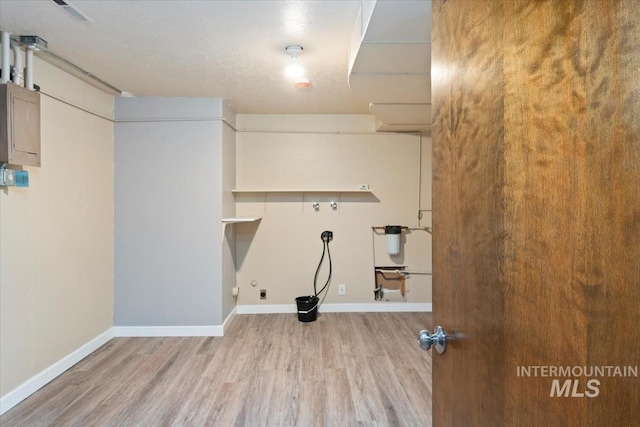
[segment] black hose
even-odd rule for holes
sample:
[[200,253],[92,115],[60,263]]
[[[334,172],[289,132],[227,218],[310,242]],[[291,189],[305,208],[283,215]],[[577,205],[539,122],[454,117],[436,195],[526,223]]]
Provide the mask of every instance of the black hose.
[[316,295],[316,296],[322,293],[328,286],[330,282],[332,275],[332,264],[330,251],[329,246],[329,242],[326,242],[326,248],[328,256],[329,262],[329,274],[326,282],[322,288]]
[[326,248],[326,243],[327,242],[323,241],[323,252],[318,266],[315,273],[314,278],[313,284],[314,290],[314,296],[318,297],[316,296],[318,295],[317,288],[317,280],[320,269],[324,259]]

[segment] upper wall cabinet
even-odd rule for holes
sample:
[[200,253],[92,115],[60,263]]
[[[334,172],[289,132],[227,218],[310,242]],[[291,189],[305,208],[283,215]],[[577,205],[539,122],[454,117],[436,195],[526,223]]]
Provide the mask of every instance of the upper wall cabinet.
[[0,163],[27,166],[41,166],[40,149],[40,94],[12,83],[0,84]]

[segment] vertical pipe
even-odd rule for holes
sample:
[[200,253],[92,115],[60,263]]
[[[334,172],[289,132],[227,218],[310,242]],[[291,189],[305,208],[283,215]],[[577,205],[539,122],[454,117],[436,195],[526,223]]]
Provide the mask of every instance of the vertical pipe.
[[1,76],[1,83],[3,84],[8,82],[10,77],[10,32],[1,31],[1,69],[2,67]]
[[29,90],[34,90],[33,81],[33,53],[34,51],[32,47],[26,47],[26,62],[25,83],[25,87]]
[[14,65],[13,69],[14,71],[12,80],[14,84],[21,85],[23,84],[23,67],[22,52],[19,44],[16,40],[11,39],[10,43],[14,53]]

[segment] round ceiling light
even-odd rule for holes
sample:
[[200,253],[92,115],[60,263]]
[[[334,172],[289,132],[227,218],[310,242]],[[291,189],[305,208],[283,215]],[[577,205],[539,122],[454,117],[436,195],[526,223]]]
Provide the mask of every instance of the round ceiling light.
[[291,59],[290,62],[285,69],[285,75],[293,79],[297,79],[301,78],[304,74],[304,70],[298,61],[298,55],[303,51],[303,47],[299,45],[290,45],[285,48],[285,52],[289,55]]

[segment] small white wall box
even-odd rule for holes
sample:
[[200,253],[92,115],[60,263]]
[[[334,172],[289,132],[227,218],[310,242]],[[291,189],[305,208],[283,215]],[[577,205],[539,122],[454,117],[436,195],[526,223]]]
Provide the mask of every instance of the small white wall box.
[[15,84],[9,82],[0,86],[0,163],[7,163],[12,165],[31,166],[41,166],[40,149],[40,94]]

